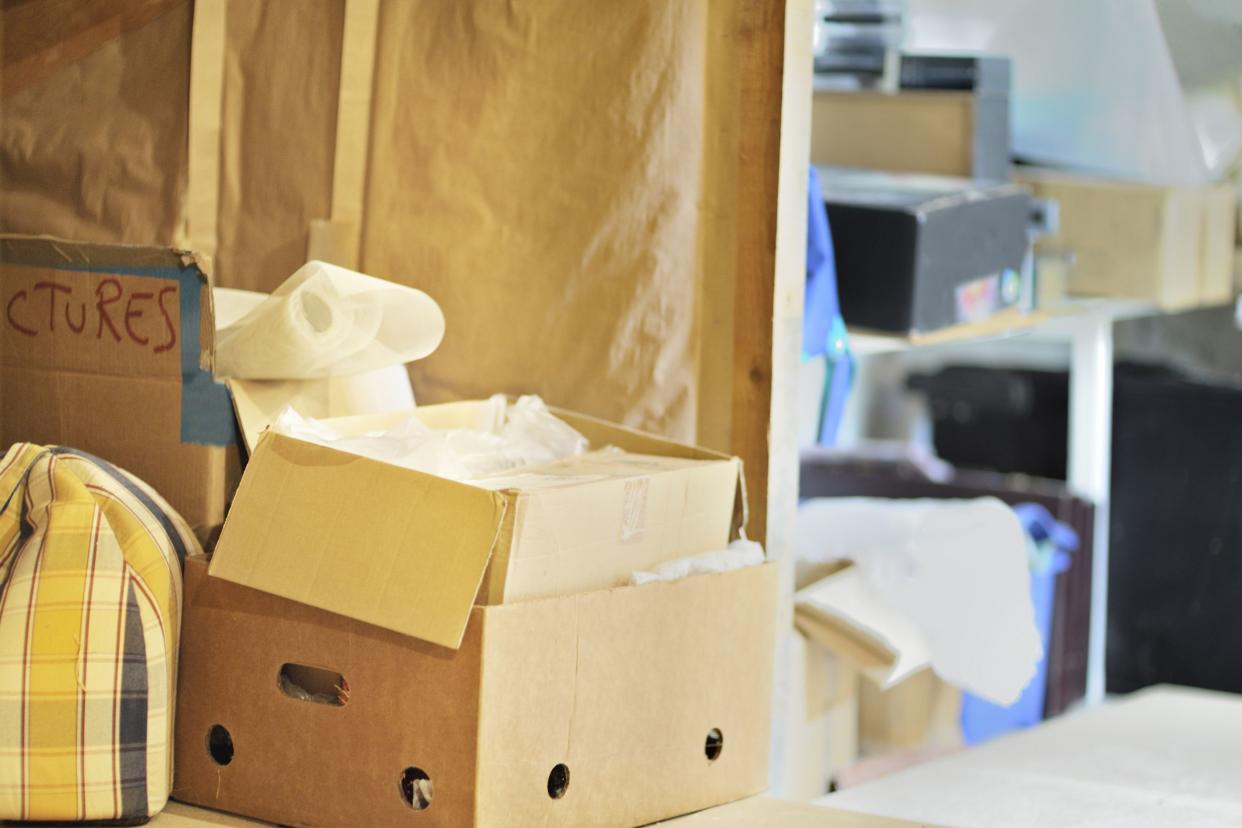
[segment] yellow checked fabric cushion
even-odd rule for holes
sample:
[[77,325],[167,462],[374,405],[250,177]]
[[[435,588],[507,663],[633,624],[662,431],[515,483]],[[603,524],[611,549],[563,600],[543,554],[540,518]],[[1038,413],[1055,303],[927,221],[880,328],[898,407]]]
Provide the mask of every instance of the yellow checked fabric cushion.
[[0,819],[136,821],[159,812],[167,800],[172,778],[173,705],[181,608],[181,573],[183,557],[201,551],[187,524],[147,485],[102,460],[69,448],[14,444],[0,462]]

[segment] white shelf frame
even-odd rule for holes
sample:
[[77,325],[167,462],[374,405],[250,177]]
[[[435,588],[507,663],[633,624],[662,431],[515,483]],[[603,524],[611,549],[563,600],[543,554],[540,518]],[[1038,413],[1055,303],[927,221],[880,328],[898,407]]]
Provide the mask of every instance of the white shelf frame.
[[926,348],[965,347],[1001,340],[1027,339],[1033,342],[1068,343],[1070,351],[1069,435],[1067,449],[1067,484],[1079,495],[1091,501],[1095,507],[1085,704],[1094,705],[1104,700],[1105,692],[1109,562],[1114,349],[1113,328],[1115,321],[1160,312],[1149,303],[1135,300],[1079,300],[1066,303],[1052,313],[1033,315],[1028,326],[1021,324],[997,333],[980,336],[969,335],[924,345],[907,338],[862,332],[850,332],[851,348],[858,357]]
[[1109,570],[1111,458],[1113,415],[1113,373],[1114,367],[1113,320],[1111,316],[1088,315],[1073,321],[1075,329],[1071,335],[1068,455],[1068,484],[1093,501],[1095,508],[1092,547],[1092,571],[1085,703],[1090,706],[1103,701],[1105,694],[1108,584]]

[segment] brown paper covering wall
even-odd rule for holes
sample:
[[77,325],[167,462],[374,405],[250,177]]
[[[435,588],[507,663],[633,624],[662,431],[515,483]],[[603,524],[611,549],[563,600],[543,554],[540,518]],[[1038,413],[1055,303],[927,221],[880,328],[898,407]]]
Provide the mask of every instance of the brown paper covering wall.
[[219,235],[214,274],[216,285],[271,291],[306,261],[309,222],[313,219],[329,217],[345,0],[262,0],[236,0],[228,3],[220,152]]
[[696,415],[698,247],[700,183],[704,129],[706,0],[647,0],[625,3],[537,2],[409,3],[396,1],[381,6],[368,186],[362,244],[362,268],[376,275],[418,286],[442,303],[448,331],[439,351],[411,368],[420,403],[475,397],[500,391],[541,393],[549,402],[681,437],[693,436]]
[[[549,402],[683,439],[694,440],[712,389],[729,386],[731,351],[723,347],[700,353],[704,333],[727,345],[732,317],[738,125],[731,112],[738,94],[739,25],[736,4],[691,0],[637,0],[628,3],[532,2],[415,3],[384,0],[380,15],[362,241],[362,269],[420,287],[442,303],[449,329],[440,351],[411,368],[420,403],[475,397],[500,391],[541,393]],[[0,229],[99,240],[172,243],[180,222],[185,185],[190,4],[174,0],[99,0],[130,28],[33,86],[4,97],[0,129]],[[224,286],[271,290],[304,261],[310,220],[330,218],[344,2],[242,1],[228,3],[215,281]],[[727,412],[708,417],[713,444],[727,445]],[[174,8],[144,23],[158,2]],[[24,6],[61,6],[65,0],[33,0]]]
[[0,232],[51,234],[76,240],[160,244],[172,244],[178,228],[185,185],[188,77],[191,4],[188,0],[104,0],[86,5],[55,0],[33,0],[20,4],[6,4],[3,13],[3,61],[0,80]]

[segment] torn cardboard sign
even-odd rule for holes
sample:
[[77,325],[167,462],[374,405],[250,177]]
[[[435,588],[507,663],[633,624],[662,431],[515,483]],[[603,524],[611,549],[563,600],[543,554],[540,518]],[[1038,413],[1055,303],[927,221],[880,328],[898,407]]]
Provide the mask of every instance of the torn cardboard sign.
[[[460,483],[267,431],[255,448],[212,562],[212,575],[450,647],[458,646],[473,602],[498,604],[624,584],[635,570],[648,569],[670,559],[725,547],[741,530],[743,512],[739,460],[555,409],[555,414],[587,438],[592,448],[614,446],[621,452],[593,453],[515,470],[485,486]],[[417,408],[419,419],[435,428],[470,428],[491,410],[486,402],[470,402]],[[338,429],[368,431],[407,415],[397,413],[332,421]]]
[[227,390],[212,375],[214,324],[207,265],[192,253],[167,248],[86,244],[47,238],[1,235],[0,244],[0,388],[0,441],[69,445],[97,455],[133,472],[156,488],[202,536],[220,523],[237,473],[235,424]]

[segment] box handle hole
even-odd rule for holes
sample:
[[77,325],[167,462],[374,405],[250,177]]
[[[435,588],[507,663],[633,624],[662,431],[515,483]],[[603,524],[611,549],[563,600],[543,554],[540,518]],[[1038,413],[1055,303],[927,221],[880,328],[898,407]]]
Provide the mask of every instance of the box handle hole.
[[712,728],[708,733],[705,742],[705,754],[709,762],[714,762],[721,755],[723,748],[723,735],[719,728]]
[[298,700],[341,707],[349,701],[349,686],[344,676],[334,671],[295,663],[286,663],[280,668],[277,681],[278,686],[285,695]]
[[417,767],[407,767],[402,773],[400,783],[400,791],[403,799],[409,807],[415,810],[424,810],[430,806],[434,793],[432,781],[425,771]]
[[548,778],[547,789],[549,796],[553,799],[561,799],[566,793],[569,785],[570,777],[570,772],[568,766],[562,763],[558,763],[551,771]]
[[234,754],[234,745],[229,731],[220,724],[215,724],[210,728],[207,738],[207,748],[212,759],[220,766],[227,766],[232,761]]

